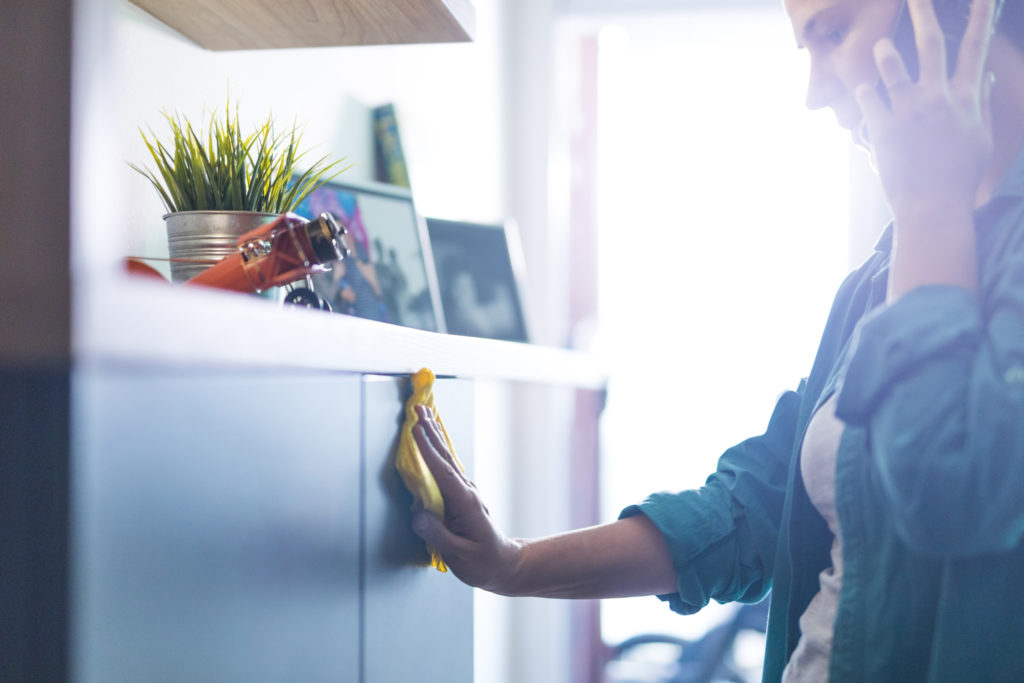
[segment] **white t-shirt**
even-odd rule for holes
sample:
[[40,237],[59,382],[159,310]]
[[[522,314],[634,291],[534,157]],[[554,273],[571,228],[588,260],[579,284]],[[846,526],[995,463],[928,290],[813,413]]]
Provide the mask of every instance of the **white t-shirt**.
[[841,533],[835,503],[836,458],[844,423],[835,416],[835,394],[815,412],[807,428],[801,448],[801,473],[805,488],[812,503],[825,520],[834,537],[831,552],[832,566],[819,573],[820,589],[799,619],[801,638],[783,673],[782,683],[825,683],[828,679],[834,627],[843,572]]

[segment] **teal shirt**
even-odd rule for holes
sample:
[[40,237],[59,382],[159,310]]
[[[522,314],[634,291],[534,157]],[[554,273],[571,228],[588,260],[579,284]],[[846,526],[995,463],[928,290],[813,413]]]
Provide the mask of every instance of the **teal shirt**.
[[765,433],[736,445],[721,456],[716,470],[699,490],[656,494],[621,515],[646,514],[666,538],[676,572],[678,592],[660,597],[682,615],[700,610],[709,600],[755,602],[772,591],[764,681],[777,682],[800,637],[798,619],[819,589],[818,574],[829,565],[832,535],[804,491],[798,459],[802,437],[815,409],[837,391],[837,414],[846,424],[837,455],[836,501],[843,537],[844,575],[835,626],[830,680],[871,683],[1024,681],[1024,155],[1020,155],[989,203],[975,213],[980,279],[979,295],[951,286],[922,286],[890,305],[885,304],[892,230],[886,230],[868,261],[849,276],[838,291],[810,374],[797,389],[780,395]]

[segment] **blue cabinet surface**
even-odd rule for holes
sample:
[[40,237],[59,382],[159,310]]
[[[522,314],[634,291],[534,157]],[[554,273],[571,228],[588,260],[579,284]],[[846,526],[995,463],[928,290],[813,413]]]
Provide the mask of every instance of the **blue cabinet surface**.
[[[410,531],[412,497],[404,488],[394,468],[395,451],[409,385],[406,378],[370,376],[364,377],[364,427],[366,512],[365,517],[365,570],[364,683],[396,683],[410,681],[429,683],[467,683],[473,680],[473,591],[453,576],[421,565],[427,558],[423,542]],[[433,386],[437,407],[465,467],[471,472],[473,459],[473,390],[471,381],[439,378]]]
[[359,656],[360,376],[132,368],[78,369],[72,380],[72,572],[74,679],[87,683],[130,681],[357,681]]
[[[404,377],[332,373],[274,372],[94,366],[72,373],[71,564],[73,678],[84,683],[188,681],[422,683],[469,683],[473,676],[473,591],[451,576],[423,566],[425,546],[410,530],[410,499],[393,466],[409,381]],[[472,382],[443,378],[435,383],[436,401],[466,468],[471,468],[474,412]]]

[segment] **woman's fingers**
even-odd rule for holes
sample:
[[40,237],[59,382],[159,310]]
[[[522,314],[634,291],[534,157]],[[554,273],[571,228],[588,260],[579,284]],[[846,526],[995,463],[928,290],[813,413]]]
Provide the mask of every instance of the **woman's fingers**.
[[445,458],[443,454],[446,450],[439,449],[431,439],[429,435],[429,428],[421,422],[413,426],[413,435],[422,456],[428,468],[435,479],[444,498],[458,504],[466,504],[472,495],[471,491],[455,465]]
[[976,93],[985,76],[990,42],[994,29],[996,0],[973,0],[968,25],[959,51],[957,72],[954,78],[956,84],[970,88]]
[[892,40],[887,38],[879,41],[874,47],[874,57],[879,74],[891,101],[895,103],[903,98],[913,85],[912,79],[907,70],[902,57],[896,48]]
[[[898,106],[899,101],[912,102],[917,91],[925,92],[938,90],[969,95],[976,103],[986,95],[987,63],[989,48],[995,20],[997,0],[972,0],[969,21],[959,50],[956,74],[949,80],[947,76],[947,56],[945,36],[934,7],[934,0],[907,0],[907,6],[913,23],[920,71],[916,89],[902,57],[890,38],[880,40],[874,47],[874,57],[880,78],[886,89],[890,102]],[[870,121],[873,117],[865,110],[865,117]],[[954,87],[947,90],[947,83]]]
[[450,561],[454,556],[461,541],[460,537],[448,530],[442,521],[429,512],[419,511],[413,515],[412,526],[414,533],[439,552],[442,556]]
[[439,423],[433,417],[432,411],[426,406],[418,405],[416,409],[421,423],[427,428],[426,434],[435,448],[448,463],[467,486],[474,488],[472,483],[465,475],[449,449],[448,442]]
[[908,0],[908,7],[913,25],[918,54],[919,70],[919,82],[923,84],[932,84],[942,82],[947,78],[947,62],[945,38],[934,8],[933,0]]
[[995,77],[993,73],[987,71],[983,77],[981,99],[980,105],[981,109],[981,115],[986,129],[991,130],[992,126],[991,96],[995,81]]
[[868,131],[873,141],[885,117],[889,112],[888,108],[879,95],[875,88],[867,84],[862,84],[856,88],[854,94],[866,122]]

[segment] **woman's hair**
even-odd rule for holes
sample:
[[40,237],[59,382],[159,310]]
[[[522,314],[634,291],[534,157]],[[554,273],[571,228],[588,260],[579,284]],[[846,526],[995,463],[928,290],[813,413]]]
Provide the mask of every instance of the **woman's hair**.
[[1008,37],[1019,51],[1024,52],[1024,2],[1021,0],[1005,0],[1002,10],[998,29]]

